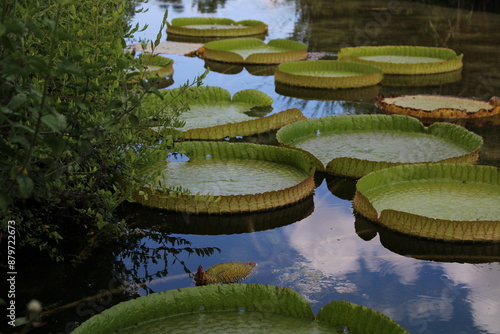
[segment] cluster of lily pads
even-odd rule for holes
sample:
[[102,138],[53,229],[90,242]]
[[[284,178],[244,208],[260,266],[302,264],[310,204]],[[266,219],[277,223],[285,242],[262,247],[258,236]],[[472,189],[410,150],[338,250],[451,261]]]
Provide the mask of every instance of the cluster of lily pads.
[[[253,212],[283,207],[305,199],[313,193],[315,186],[313,176],[318,172],[353,178],[363,178],[373,172],[404,165],[411,170],[421,168],[420,164],[449,164],[448,173],[460,173],[464,184],[468,185],[469,178],[477,183],[482,181],[453,170],[464,164],[475,165],[483,138],[456,124],[440,122],[427,126],[416,118],[450,119],[455,118],[483,118],[500,114],[500,106],[495,99],[487,102],[455,97],[415,95],[377,98],[376,107],[390,115],[348,115],[306,119],[298,108],[275,112],[271,108],[273,100],[262,92],[251,89],[243,90],[233,95],[220,87],[162,90],[163,99],[151,95],[148,106],[155,109],[166,100],[172,105],[189,101],[190,110],[182,115],[185,125],[177,129],[180,139],[175,149],[184,159],[171,158],[155,167],[164,170],[164,177],[155,184],[148,183],[134,199],[147,206],[182,212],[217,214]],[[307,44],[281,39],[272,40],[266,43],[254,35],[267,33],[267,25],[259,21],[234,21],[227,19],[201,18],[174,19],[167,27],[167,33],[172,35],[214,37],[220,38],[206,43],[198,51],[204,58],[216,63],[255,64],[263,65],[278,64],[274,72],[276,84],[321,90],[340,91],[378,85],[386,75],[412,76],[419,77],[461,71],[463,56],[450,49],[414,46],[386,46],[341,48],[337,60],[307,60]],[[444,225],[439,219],[443,219],[450,224],[461,218],[426,217],[432,209],[423,205],[420,211],[413,212],[402,210],[401,223],[385,224],[378,209],[365,209],[379,198],[369,200],[365,189],[358,188],[353,205],[359,213],[390,228],[412,235],[442,240],[499,241],[500,237],[488,232],[489,237],[475,233],[455,231],[453,238],[435,233],[434,229],[441,230]],[[275,130],[279,146],[216,141],[221,139],[264,133]],[[414,214],[434,220],[432,230],[399,228],[406,220],[415,219]],[[498,175],[493,171],[487,184],[494,185],[490,192],[478,192],[477,199],[487,193],[488,198],[498,198]],[[498,222],[498,213],[486,208],[487,217],[468,217],[471,226],[479,226],[474,220]],[[451,212],[456,212],[451,191],[434,202],[441,202]],[[467,201],[456,205],[462,207],[479,207]],[[483,173],[484,168],[472,168],[469,173]],[[153,128],[156,133],[172,129]],[[389,205],[386,210],[400,210]],[[468,186],[460,191],[473,191]],[[423,193],[428,194],[429,188],[424,187]],[[170,191],[181,187],[183,191]]]
[[[283,208],[311,197],[316,185],[314,179],[316,172],[358,179],[353,204],[356,213],[389,229],[415,237],[448,241],[500,242],[500,173],[497,167],[475,165],[483,139],[457,124],[440,122],[427,126],[416,118],[463,118],[488,117],[500,113],[500,104],[495,98],[488,102],[453,97],[425,96],[378,97],[376,107],[390,114],[336,116],[308,119],[296,108],[273,113],[271,98],[260,91],[247,89],[233,95],[218,86],[162,90],[163,98],[150,96],[147,106],[157,108],[166,101],[171,106],[189,101],[190,110],[181,115],[185,125],[176,129],[178,138],[174,155],[152,167],[162,169],[164,177],[154,183],[149,180],[141,191],[136,194],[135,200],[143,205],[172,211],[217,215],[254,212]],[[230,283],[166,291],[120,304],[82,324],[74,333],[143,332],[162,332],[174,328],[179,332],[212,326],[214,333],[237,321],[239,331],[248,325],[251,332],[268,332],[268,327],[294,331],[301,329],[314,332],[407,333],[403,328],[383,314],[362,306],[342,301],[330,302],[314,317],[308,303],[293,290],[265,285],[235,283],[247,276],[255,266],[254,262],[222,264],[204,271],[201,265],[194,277],[197,284]],[[462,67],[462,56],[449,49],[403,46],[341,48],[337,60],[307,60],[307,46],[302,43],[281,39],[270,40],[267,44],[255,36],[267,33],[267,25],[260,21],[205,18],[183,18],[168,24],[167,33],[178,38],[187,37],[220,38],[206,43],[198,51],[207,60],[219,63],[278,65],[274,72],[276,85],[338,92],[376,86],[392,75],[385,85],[413,76],[420,83],[444,74],[447,80],[454,80]],[[269,145],[220,141],[225,138],[254,135],[275,130],[279,145]],[[173,129],[151,128],[156,134]],[[150,64],[149,71],[157,70]]]

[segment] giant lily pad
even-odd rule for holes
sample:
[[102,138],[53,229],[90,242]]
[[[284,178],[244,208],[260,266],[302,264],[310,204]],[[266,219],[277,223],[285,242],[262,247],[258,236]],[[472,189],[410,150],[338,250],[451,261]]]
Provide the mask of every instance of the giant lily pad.
[[413,236],[448,241],[465,241],[496,242],[500,241],[500,185],[500,172],[497,167],[463,164],[418,164],[391,168],[370,173],[358,181],[356,193],[353,203],[355,210],[368,219],[378,222],[389,229]]
[[291,62],[280,64],[275,74],[275,79],[277,83],[285,84],[293,86],[316,88],[338,89],[339,88],[353,88],[371,86],[378,84],[382,79],[382,71],[377,67],[369,65],[349,62],[330,60],[316,60],[314,61],[309,61]]
[[[186,90],[182,88],[162,91],[163,99],[155,95],[150,95],[147,100],[148,108],[156,108],[161,110],[165,104],[172,105],[182,104],[189,100],[189,110],[182,113],[178,118],[185,122],[184,126],[176,129],[183,132],[183,139],[198,139],[208,140],[221,139],[226,137],[247,136],[262,133],[280,128],[285,125],[304,118],[299,109],[290,109],[269,115],[271,105],[274,101],[267,95],[257,90],[249,89],[238,92],[231,97],[228,91],[219,87],[194,87]],[[161,132],[163,128],[155,128],[155,130]],[[168,108],[165,112],[169,112]]]
[[191,333],[195,332],[214,333],[236,332],[249,333],[338,333],[344,332],[361,334],[376,333],[392,334],[408,332],[394,321],[381,313],[366,307],[345,301],[333,301],[323,307],[315,317],[308,302],[294,290],[276,286],[256,284],[225,284],[185,288],[156,293],[118,304],[86,321],[72,333],[77,334],[140,333]]
[[381,68],[384,74],[405,74],[409,75],[441,73],[454,71],[460,69],[463,65],[462,61],[463,55],[457,55],[453,50],[445,48],[424,47],[416,46],[361,46],[357,47],[342,48],[339,53],[339,59],[358,62],[377,66]]
[[372,171],[400,164],[410,164],[426,162],[440,162],[475,163],[478,158],[478,151],[483,142],[482,138],[460,126],[448,123],[436,123],[427,128],[414,117],[400,115],[340,115],[300,121],[283,127],[277,133],[277,140],[284,145],[295,147],[305,151],[317,158],[324,171],[336,175],[358,178],[363,176]]
[[500,106],[496,106],[488,102],[467,98],[447,96],[431,95],[403,95],[405,96],[387,97],[379,96],[376,103],[377,107],[385,111],[417,117],[424,118],[473,118],[486,117],[500,114]]
[[255,38],[236,38],[209,42],[204,45],[203,57],[210,60],[222,62],[242,64],[277,64],[287,62],[302,60],[307,58],[307,45],[294,41],[282,39],[273,39],[266,44],[262,40]]
[[171,23],[167,23],[167,33],[170,34],[185,36],[208,37],[238,37],[264,34],[267,32],[268,26],[263,22],[256,20],[245,20],[237,22],[231,19],[224,18],[189,17],[191,18],[174,18]]
[[[214,142],[183,142],[176,145],[177,152],[185,154],[179,162],[174,159],[160,164],[157,168],[164,170],[163,177],[159,180],[160,188],[156,189],[154,183],[145,188],[134,198],[140,203],[148,206],[183,212],[208,213],[218,214],[267,210],[295,203],[311,195],[315,187],[313,166],[307,155],[299,151],[282,147],[244,143]],[[183,192],[163,190],[183,187]]]

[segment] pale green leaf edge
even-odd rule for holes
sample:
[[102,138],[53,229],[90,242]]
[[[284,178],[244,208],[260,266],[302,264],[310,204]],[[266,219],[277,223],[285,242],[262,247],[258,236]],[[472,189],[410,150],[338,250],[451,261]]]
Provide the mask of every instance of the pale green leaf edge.
[[290,165],[305,172],[308,176],[304,180],[293,186],[278,190],[254,194],[217,196],[211,195],[191,195],[165,192],[147,187],[142,188],[139,192],[134,195],[134,200],[141,204],[152,207],[181,212],[217,214],[265,211],[293,204],[311,195],[315,188],[314,178],[315,166],[307,154],[294,149],[276,146],[246,143],[191,141],[176,143],[174,150],[185,154],[189,157],[204,157],[208,155],[215,157],[261,160]]
[[[465,148],[469,153],[461,156],[453,157],[436,162],[444,162],[474,164],[479,156],[479,149],[483,143],[482,137],[460,126],[449,123],[435,123],[426,128],[418,119],[404,115],[338,115],[300,121],[282,127],[276,134],[277,140],[283,145],[290,147],[305,138],[316,135],[318,131],[322,134],[338,132],[369,131],[374,130],[412,132],[426,134],[450,141]],[[355,178],[359,178],[373,171],[404,164],[379,161],[372,161],[346,157],[333,159],[320,170],[331,174]]]
[[446,179],[451,180],[481,183],[500,186],[500,172],[498,168],[493,166],[458,164],[448,164],[439,163],[435,164],[425,164],[403,165],[373,172],[361,178],[356,185],[356,192],[353,202],[354,209],[366,218],[379,223],[390,229],[412,236],[430,239],[448,241],[496,242],[500,242],[500,219],[495,221],[468,221],[436,219],[394,210],[384,210],[380,213],[372,206],[368,193],[373,189],[385,186],[389,183],[397,183],[412,180]]
[[[338,56],[339,60],[355,61],[361,63],[374,65],[380,67],[384,74],[404,74],[409,75],[441,73],[455,71],[464,67],[462,62],[463,54],[457,55],[453,49],[446,48],[415,46],[361,46],[359,47],[350,47],[340,49]],[[410,56],[416,56],[437,58],[441,58],[442,62],[428,63],[403,64],[390,62],[380,62],[361,59],[358,57],[368,56],[371,55],[387,55]]]
[[[315,318],[310,305],[301,295],[292,289],[269,285],[257,284],[224,284],[182,288],[152,294],[118,304],[87,320],[74,330],[73,334],[106,334],[133,326],[138,323],[180,315],[195,314],[203,314],[211,312],[237,311],[243,309],[250,312],[266,312],[302,318],[306,321],[314,321]],[[317,320],[334,325],[347,322],[348,328],[356,328],[360,334],[371,333],[404,334],[408,332],[391,319],[379,312],[362,306],[342,301],[335,301],[326,305],[319,312]],[[360,328],[357,323],[363,324],[366,328]],[[193,328],[194,333],[198,329]]]
[[[274,75],[277,83],[285,84],[293,86],[316,88],[327,88],[331,89],[348,88],[356,88],[376,85],[381,82],[383,75],[381,69],[375,66],[360,63],[332,60],[316,60],[314,61],[304,61],[283,63],[279,65],[277,70]],[[306,75],[307,71],[322,71],[326,73],[338,71],[346,71],[359,73],[359,75],[353,76],[336,77],[328,76],[320,76]]]

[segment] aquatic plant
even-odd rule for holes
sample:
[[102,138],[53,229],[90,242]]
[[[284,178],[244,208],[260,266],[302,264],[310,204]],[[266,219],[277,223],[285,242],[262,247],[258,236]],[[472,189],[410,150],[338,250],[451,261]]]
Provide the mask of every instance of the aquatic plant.
[[463,67],[462,59],[463,55],[457,55],[455,51],[447,48],[442,48],[415,46],[362,46],[343,48],[339,51],[339,60],[345,60],[368,64],[380,67],[384,74],[404,74],[408,75],[429,74],[449,72],[457,70]]
[[285,332],[294,333],[299,332],[332,333],[352,332],[363,334],[373,333],[396,334],[407,334],[406,330],[393,320],[379,312],[366,307],[345,301],[333,301],[321,308],[315,318],[310,305],[302,296],[292,289],[269,285],[236,283],[183,288],[152,294],[119,304],[91,318],[75,329],[74,334],[96,334],[116,332],[139,333],[164,333],[174,328],[178,333],[190,333],[202,330],[217,333],[224,333],[237,327],[239,331],[253,333]]
[[314,61],[305,61],[284,63],[279,65],[274,75],[277,83],[302,87],[329,89],[350,88],[364,87],[376,85],[381,81],[383,76],[380,68],[370,65],[342,61],[330,60],[316,60]]
[[500,113],[500,105],[495,106],[491,103],[474,99],[468,98],[448,96],[432,95],[407,95],[391,97],[385,97],[381,95],[377,98],[376,105],[379,109],[390,112],[400,114],[404,114],[416,117],[427,118],[474,118],[494,116]]
[[354,209],[363,216],[392,230],[418,237],[448,241],[500,242],[500,202],[500,172],[497,167],[490,166],[459,164],[440,164],[426,164],[404,165],[373,172],[361,178],[356,185],[356,194],[353,201]]
[[267,33],[268,26],[264,22],[256,20],[249,20],[235,21],[231,19],[224,18],[189,17],[191,18],[174,18],[169,24],[167,21],[167,34],[171,34],[183,36],[208,37],[237,37],[263,34]]
[[[184,155],[177,161],[163,161],[152,167],[154,171],[163,171],[163,177],[149,180],[146,173],[143,179],[147,185],[134,195],[134,199],[143,205],[175,211],[218,214],[257,211],[273,209],[297,202],[311,195],[315,187],[314,178],[315,168],[308,155],[293,149],[268,145],[222,142],[206,142],[201,141],[176,143],[174,150]],[[180,186],[183,191],[177,191]]]
[[279,63],[303,60],[307,58],[307,45],[299,42],[283,39],[276,39],[270,40],[266,45],[262,40],[255,38],[235,38],[209,42],[204,45],[202,56],[207,59],[215,61],[242,64],[279,64]]
[[336,175],[359,178],[373,171],[401,164],[409,164],[427,162],[449,162],[473,164],[478,160],[479,149],[483,142],[482,138],[460,126],[448,123],[435,123],[427,128],[415,118],[403,115],[342,115],[310,119],[290,124],[277,131],[277,140],[285,146],[298,148],[307,152],[315,158],[320,170]]
[[[182,132],[181,137],[186,140],[207,140],[222,139],[227,137],[246,136],[253,135],[277,129],[287,124],[304,118],[299,109],[290,109],[270,114],[273,99],[266,94],[254,89],[243,90],[236,93],[232,96],[228,91],[219,87],[192,87],[188,89],[182,88],[161,91],[160,96],[150,94],[145,101],[145,108],[158,110],[159,113],[168,114],[174,109],[189,101],[189,109],[181,114],[178,119],[184,123],[177,130]],[[159,133],[170,132],[171,128],[154,127],[153,130]],[[169,107],[165,108],[166,103]]]

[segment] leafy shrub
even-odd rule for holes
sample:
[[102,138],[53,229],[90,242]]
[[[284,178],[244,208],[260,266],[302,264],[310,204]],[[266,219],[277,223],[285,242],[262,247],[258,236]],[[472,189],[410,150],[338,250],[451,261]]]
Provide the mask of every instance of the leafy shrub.
[[[140,72],[142,64],[130,53],[124,52],[126,39],[132,37],[141,27],[129,25],[129,16],[137,12],[135,6],[139,3],[116,0],[90,1],[42,0],[20,0],[7,2],[0,9],[0,105],[0,204],[3,228],[9,220],[16,220],[19,244],[33,246],[59,260],[71,252],[77,259],[100,240],[119,235],[127,231],[126,224],[120,224],[114,209],[128,198],[131,192],[143,185],[142,175],[144,168],[165,157],[173,142],[174,132],[157,137],[144,130],[151,126],[171,127],[177,125],[177,117],[185,106],[179,106],[168,114],[140,107],[142,99],[147,93],[160,95],[154,87],[158,79]],[[153,47],[158,44],[166,21],[166,16],[156,41],[151,42]],[[203,74],[187,85],[200,85]],[[130,81],[139,71],[142,79]]]

